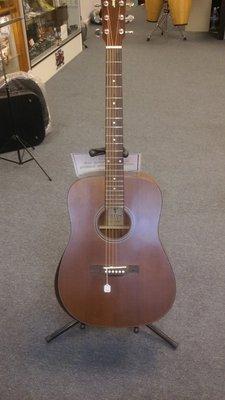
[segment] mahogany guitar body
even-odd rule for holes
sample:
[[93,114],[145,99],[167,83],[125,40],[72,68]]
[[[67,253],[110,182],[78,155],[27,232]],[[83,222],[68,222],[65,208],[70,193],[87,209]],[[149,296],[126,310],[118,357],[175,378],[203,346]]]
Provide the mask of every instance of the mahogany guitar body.
[[[124,196],[125,209],[130,223],[130,227],[127,233],[116,239],[104,237],[100,228],[100,216],[104,209],[104,197],[105,183],[104,176],[87,177],[76,181],[70,189],[68,197],[68,204],[71,223],[71,232],[69,241],[57,270],[55,282],[56,295],[63,308],[74,318],[84,323],[99,326],[122,327],[132,327],[151,323],[159,319],[168,312],[174,302],[176,289],[174,274],[161,244],[158,233],[158,228],[162,202],[161,192],[154,180],[146,174],[125,175],[124,180],[125,191]],[[109,277],[110,293],[104,292],[105,279],[104,266],[106,262],[106,243],[110,243],[110,251],[113,256],[114,266],[127,268],[126,273],[120,272]]]

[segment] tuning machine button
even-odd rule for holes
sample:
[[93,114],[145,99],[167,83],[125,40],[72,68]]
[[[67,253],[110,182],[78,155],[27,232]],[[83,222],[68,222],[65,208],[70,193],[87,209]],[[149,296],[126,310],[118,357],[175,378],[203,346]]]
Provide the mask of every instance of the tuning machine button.
[[132,30],[130,31],[125,31],[126,34],[133,34],[135,32]]
[[95,30],[95,34],[97,38],[100,38],[102,35],[102,30],[98,28],[98,29]]

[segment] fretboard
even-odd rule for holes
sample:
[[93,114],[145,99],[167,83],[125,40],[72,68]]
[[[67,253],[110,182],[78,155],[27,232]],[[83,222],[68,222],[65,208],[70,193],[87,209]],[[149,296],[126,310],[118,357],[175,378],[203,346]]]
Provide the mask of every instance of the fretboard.
[[123,209],[124,205],[124,176],[123,143],[123,109],[122,86],[122,49],[121,46],[118,48],[106,48],[106,92],[105,137],[106,147],[105,172],[106,170],[105,179],[105,203],[106,209],[119,208]]

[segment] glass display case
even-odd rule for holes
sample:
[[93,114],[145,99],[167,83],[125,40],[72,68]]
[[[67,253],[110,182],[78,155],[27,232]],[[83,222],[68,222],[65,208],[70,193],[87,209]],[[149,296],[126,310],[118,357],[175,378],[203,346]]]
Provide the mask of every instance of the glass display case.
[[22,70],[26,71],[28,68],[28,62],[26,49],[23,31],[22,22],[23,17],[20,6],[18,0],[0,0],[0,71],[2,68],[2,60],[4,63],[5,69],[7,73],[16,72],[14,71]]
[[79,0],[23,0],[24,13],[28,45],[31,67],[40,61],[49,54],[57,49],[75,36],[80,32],[80,17]]

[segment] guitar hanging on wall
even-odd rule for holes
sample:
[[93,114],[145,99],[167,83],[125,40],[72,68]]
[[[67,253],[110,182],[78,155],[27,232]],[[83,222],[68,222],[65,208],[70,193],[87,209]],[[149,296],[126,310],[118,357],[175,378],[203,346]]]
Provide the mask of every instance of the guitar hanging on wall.
[[69,241],[57,270],[55,282],[56,295],[64,310],[75,319],[87,324],[117,327],[132,327],[154,322],[168,312],[174,302],[176,288],[174,275],[158,235],[158,228],[162,202],[161,191],[151,176],[141,173],[125,174],[123,154],[123,109],[122,86],[122,41],[125,35],[125,0],[103,0],[102,4],[103,38],[106,44],[106,78],[105,143],[106,148],[104,176],[91,176],[77,180],[70,189],[68,196],[68,204],[71,223],[71,232]]

